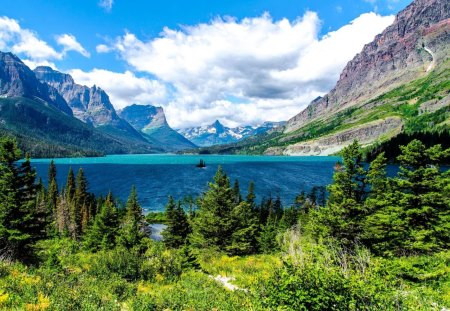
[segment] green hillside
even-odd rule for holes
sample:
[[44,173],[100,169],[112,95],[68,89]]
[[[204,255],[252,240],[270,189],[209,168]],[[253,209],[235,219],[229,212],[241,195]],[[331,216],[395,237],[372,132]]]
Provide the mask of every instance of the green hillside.
[[1,135],[15,136],[20,146],[25,150],[29,151],[33,157],[56,157],[79,156],[92,156],[106,154],[115,154],[135,152],[147,153],[153,151],[147,143],[116,136],[94,128],[74,118],[64,114],[55,108],[41,101],[24,98],[0,98],[0,131]]
[[[313,121],[295,131],[287,133],[278,132],[254,137],[235,144],[200,149],[201,153],[261,154],[271,147],[284,148],[295,143],[311,141],[324,136],[331,135],[375,121],[385,119],[389,117],[400,117],[403,123],[402,133],[407,134],[412,137],[419,133],[441,133],[450,131],[450,108],[449,104],[435,105],[450,95],[450,61],[446,61],[445,65],[438,68],[425,77],[403,85],[372,99],[357,107],[351,107],[340,111],[325,118]],[[379,145],[393,138],[397,133],[390,136],[381,137],[372,145]],[[431,109],[426,110],[427,106]]]

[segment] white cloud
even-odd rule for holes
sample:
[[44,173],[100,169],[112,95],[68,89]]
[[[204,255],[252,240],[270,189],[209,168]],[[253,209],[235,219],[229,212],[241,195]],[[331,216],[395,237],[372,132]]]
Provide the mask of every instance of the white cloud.
[[86,57],[90,57],[90,53],[83,48],[83,47],[72,34],[63,34],[61,35],[56,36],[56,40],[59,45],[63,46],[63,53],[65,53],[68,51],[75,51]]
[[111,12],[113,4],[113,0],[100,0],[98,4],[101,7],[107,12]]
[[44,41],[39,39],[35,33],[27,29],[22,29],[16,20],[5,17],[0,17],[0,50],[10,50],[15,53],[24,55],[26,57],[34,61],[41,61],[49,59],[61,59],[62,55],[56,51]]
[[16,54],[17,54],[32,68],[36,65],[50,65],[55,68],[53,61],[63,59],[67,51],[77,51],[88,58],[89,54],[81,45],[73,35],[65,34],[56,37],[57,43],[63,47],[63,51],[57,51],[46,42],[38,38],[38,35],[34,32],[28,29],[21,28],[21,27],[18,21],[4,16],[5,17],[0,17],[0,50],[5,51],[11,51]]
[[364,14],[345,26],[320,38],[319,33],[321,22],[315,12],[307,12],[303,17],[291,22],[286,19],[275,21],[267,14],[256,18],[247,18],[239,21],[232,18],[217,18],[209,23],[183,27],[180,31],[165,28],[159,37],[146,42],[130,32],[118,38],[112,46],[128,64],[138,71],[149,73],[172,87],[171,96],[176,99],[167,101],[166,107],[168,119],[173,126],[178,127],[210,123],[218,118],[231,124],[256,123],[266,120],[286,120],[300,111],[314,98],[329,91],[334,85],[346,63],[379,33],[393,21],[393,16],[382,17],[374,13]]
[[111,51],[112,49],[112,48],[104,44],[100,44],[96,46],[96,49],[97,53],[107,53]]
[[95,69],[89,72],[86,72],[79,69],[74,69],[69,72],[77,83],[82,85],[86,85],[91,87],[95,84],[105,90],[108,94],[113,105],[119,109],[134,103],[141,104],[152,104],[157,105],[164,104],[167,99],[167,93],[164,84],[157,81],[139,77],[129,71],[122,73],[111,72],[111,71],[100,69]]

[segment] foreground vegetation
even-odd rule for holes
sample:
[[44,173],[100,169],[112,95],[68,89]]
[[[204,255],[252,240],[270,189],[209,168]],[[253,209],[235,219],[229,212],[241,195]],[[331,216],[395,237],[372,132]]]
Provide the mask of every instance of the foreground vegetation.
[[[316,187],[308,194],[300,193],[293,206],[283,207],[279,198],[266,198],[257,204],[251,183],[244,197],[238,181],[231,183],[226,173],[219,169],[205,194],[195,200],[188,199],[177,202],[169,197],[164,218],[154,214],[148,219],[163,219],[168,228],[163,232],[164,242],[151,241],[134,188],[125,206],[119,206],[111,193],[105,198],[90,195],[82,169],[76,176],[70,170],[64,190],[57,189],[55,165],[50,165],[48,188],[37,182],[29,161],[17,162],[21,155],[14,141],[2,139],[0,146],[0,308],[26,310],[324,310],[441,310],[450,306],[450,247],[450,172],[441,169],[439,165],[450,153],[438,145],[428,148],[417,139],[401,149],[399,173],[393,177],[386,177],[386,157],[381,153],[367,166],[363,161],[363,152],[356,142],[343,151],[343,161],[335,166],[334,181],[327,189]],[[225,288],[227,281],[237,287],[233,290]]]

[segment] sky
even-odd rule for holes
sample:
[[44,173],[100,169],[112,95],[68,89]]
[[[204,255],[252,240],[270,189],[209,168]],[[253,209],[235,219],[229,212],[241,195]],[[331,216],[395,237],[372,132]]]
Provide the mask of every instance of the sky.
[[90,86],[96,85],[106,90],[115,108],[119,109],[132,104],[150,104],[164,107],[169,125],[178,128],[210,124],[217,119],[229,126],[256,125],[266,121],[288,120],[307,106],[310,101],[332,89],[345,65],[368,43],[394,21],[394,16],[412,0],[167,0],[163,1],[155,0],[0,0],[0,51],[16,53],[32,70],[38,65],[47,65],[57,70],[71,74],[77,83]]

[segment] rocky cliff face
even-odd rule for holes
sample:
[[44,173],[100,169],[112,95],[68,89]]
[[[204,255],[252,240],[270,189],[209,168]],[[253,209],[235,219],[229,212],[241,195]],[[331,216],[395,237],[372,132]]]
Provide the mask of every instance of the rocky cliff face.
[[133,126],[137,130],[145,134],[149,141],[163,148],[168,151],[177,151],[185,149],[195,148],[196,145],[172,129],[167,122],[163,108],[150,105],[138,105],[134,104],[126,107],[123,110],[119,111],[119,115]]
[[109,97],[106,92],[97,86],[89,87],[81,85],[75,83],[72,77],[68,74],[62,73],[45,66],[39,66],[34,71],[37,78],[51,87],[55,89],[58,93],[62,95],[72,110],[75,117],[84,122],[100,129],[112,135],[143,142],[147,142],[142,135],[123,119],[119,117],[110,101]]
[[73,79],[69,74],[65,74],[45,66],[40,66],[35,69],[34,72],[37,78],[42,81],[55,88],[64,98],[73,111],[74,116],[86,123],[91,124],[96,127],[100,126],[107,125],[119,118],[106,93],[100,88],[95,86],[91,88],[84,86],[75,83]]
[[397,15],[394,23],[363,48],[362,52],[349,62],[342,72],[339,80],[334,89],[322,98],[315,100],[303,111],[288,121],[285,132],[291,132],[302,127],[312,121],[327,117],[343,109],[361,104],[404,83],[428,74],[432,69],[447,61],[449,55],[450,29],[450,2],[446,0],[416,0]]
[[21,97],[25,97],[33,99],[40,99],[55,107],[68,115],[72,115],[72,111],[62,96],[52,87],[40,82],[35,75],[18,57],[11,53],[6,53],[0,52],[0,96],[6,98]]

